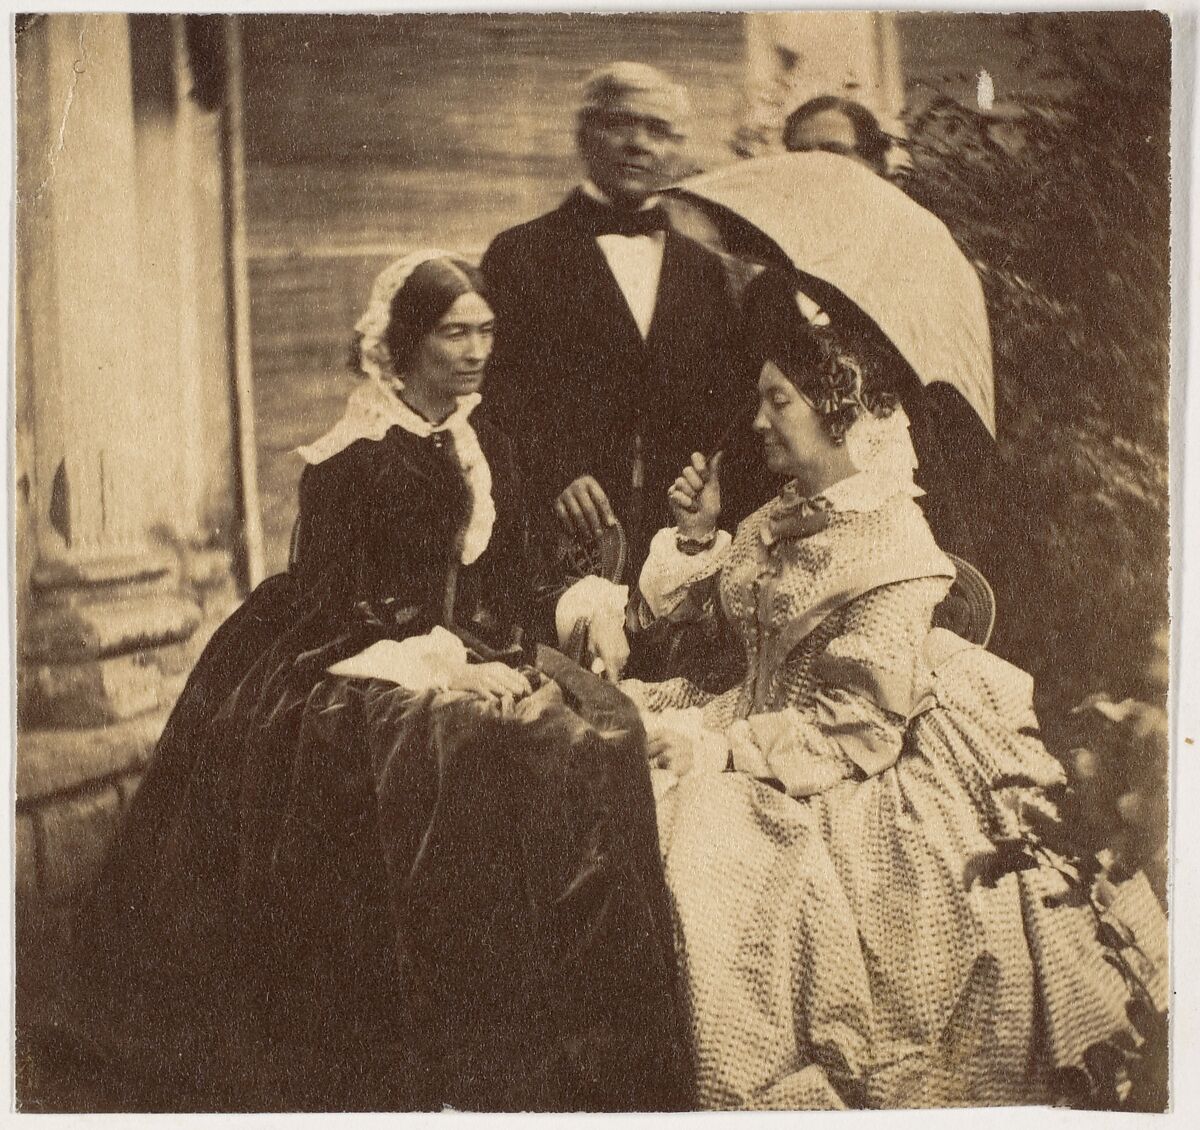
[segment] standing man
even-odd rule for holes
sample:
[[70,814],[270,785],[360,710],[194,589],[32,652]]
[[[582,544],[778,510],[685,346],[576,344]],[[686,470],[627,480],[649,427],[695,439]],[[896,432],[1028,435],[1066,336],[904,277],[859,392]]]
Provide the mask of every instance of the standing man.
[[498,235],[481,263],[497,318],[496,345],[489,367],[488,404],[494,420],[512,436],[522,455],[531,507],[587,538],[618,517],[627,532],[635,577],[655,529],[668,523],[666,490],[694,450],[708,451],[740,414],[751,417],[754,378],[738,370],[733,347],[736,317],[727,275],[717,256],[669,228],[655,192],[670,181],[681,154],[688,108],[685,91],[649,65],[624,62],[605,67],[587,79],[575,137],[588,176],[555,211]]

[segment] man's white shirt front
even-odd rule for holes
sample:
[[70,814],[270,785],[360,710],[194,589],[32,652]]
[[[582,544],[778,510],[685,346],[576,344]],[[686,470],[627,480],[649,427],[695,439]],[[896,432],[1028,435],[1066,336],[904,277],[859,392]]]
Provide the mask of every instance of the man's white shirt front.
[[[606,234],[597,237],[597,242],[624,297],[643,339],[648,336],[655,309],[665,244],[665,232],[658,231],[651,234],[635,235]],[[593,199],[611,207],[609,199],[590,181],[583,181],[582,190]],[[647,210],[657,203],[658,197],[652,197],[643,203],[640,210]]]

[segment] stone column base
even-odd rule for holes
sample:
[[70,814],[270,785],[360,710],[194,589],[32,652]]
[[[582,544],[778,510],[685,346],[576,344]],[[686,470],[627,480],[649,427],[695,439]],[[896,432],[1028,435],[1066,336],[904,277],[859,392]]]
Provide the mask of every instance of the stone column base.
[[226,551],[202,549],[68,569],[42,570],[36,577],[37,604],[22,634],[23,651],[19,677],[15,847],[18,999],[23,1026],[35,1024],[51,1007],[78,900],[96,874],[111,839],[151,759],[168,714],[202,648],[239,599]]

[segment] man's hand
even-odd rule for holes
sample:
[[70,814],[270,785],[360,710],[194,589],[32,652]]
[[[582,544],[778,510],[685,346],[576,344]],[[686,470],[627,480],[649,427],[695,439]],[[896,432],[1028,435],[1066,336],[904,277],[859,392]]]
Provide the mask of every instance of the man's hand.
[[584,475],[579,477],[566,487],[555,501],[555,511],[564,528],[584,540],[597,540],[605,528],[615,525],[616,519],[604,490],[592,475]]

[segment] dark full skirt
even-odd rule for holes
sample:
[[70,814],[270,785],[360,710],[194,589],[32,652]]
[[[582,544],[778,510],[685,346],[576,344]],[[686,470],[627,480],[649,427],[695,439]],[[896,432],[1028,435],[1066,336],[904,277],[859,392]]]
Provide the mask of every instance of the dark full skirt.
[[532,674],[536,693],[506,710],[468,694],[409,691],[386,683],[329,676],[326,668],[382,636],[378,622],[331,617],[283,575],[265,582],[213,638],[172,715],[148,774],[78,924],[75,952],[73,1027],[120,1081],[118,1106],[128,1109],[220,1110],[481,1109],[678,1109],[690,1105],[688,1056],[678,1001],[671,927],[641,727],[633,707],[619,692],[565,662]]

